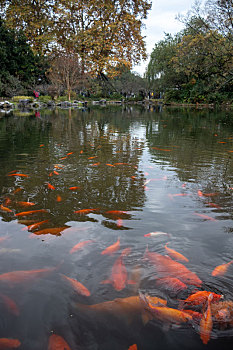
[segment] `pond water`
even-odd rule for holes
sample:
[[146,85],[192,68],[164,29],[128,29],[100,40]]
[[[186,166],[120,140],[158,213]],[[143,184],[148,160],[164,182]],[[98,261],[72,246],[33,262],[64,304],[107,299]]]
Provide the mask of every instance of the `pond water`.
[[[219,265],[226,264],[233,259],[232,199],[233,195],[233,119],[230,111],[217,111],[174,108],[151,108],[115,107],[111,106],[79,110],[64,110],[0,114],[0,263],[0,338],[16,338],[21,342],[13,346],[26,350],[59,349],[52,345],[51,334],[60,335],[72,349],[126,350],[135,343],[138,349],[222,349],[231,346],[233,338],[233,307],[221,311],[227,313],[227,320],[218,323],[215,319],[208,344],[204,345],[200,337],[200,320],[178,324],[152,313],[138,298],[138,293],[166,299],[169,307],[179,309],[181,300],[198,291],[209,291],[223,295],[224,301],[233,301],[233,265],[228,264],[223,272],[214,276],[212,272]],[[203,283],[187,283],[183,277],[184,266]],[[168,249],[173,249],[188,259],[174,265],[173,271],[168,273],[169,261],[179,261],[176,253]],[[196,311],[205,312],[208,306],[204,303],[201,308],[197,306]],[[175,276],[181,280],[182,286],[173,285]],[[65,345],[61,345],[60,349],[70,349]],[[151,231],[160,233],[150,236]]]

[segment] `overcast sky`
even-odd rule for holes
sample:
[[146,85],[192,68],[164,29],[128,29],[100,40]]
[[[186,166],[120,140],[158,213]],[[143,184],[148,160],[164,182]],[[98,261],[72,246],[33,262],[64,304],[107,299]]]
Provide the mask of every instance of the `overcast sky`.
[[194,0],[152,0],[152,8],[149,13],[147,20],[145,21],[146,29],[143,30],[143,35],[147,37],[145,38],[148,56],[148,60],[145,62],[141,62],[141,64],[137,66],[133,67],[133,70],[143,75],[149,59],[149,57],[154,47],[155,43],[164,38],[164,32],[174,34],[181,30],[183,27],[181,23],[175,19],[177,14],[184,14],[190,9],[194,2]]

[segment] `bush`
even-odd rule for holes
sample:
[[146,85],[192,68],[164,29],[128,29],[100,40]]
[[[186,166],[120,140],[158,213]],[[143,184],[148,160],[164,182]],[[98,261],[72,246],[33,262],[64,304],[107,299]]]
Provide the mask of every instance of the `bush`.
[[32,96],[15,96],[12,98],[13,102],[19,103],[20,100],[30,100],[31,103],[34,99]]
[[48,95],[44,95],[46,96],[39,96],[39,101],[43,103],[47,103],[52,100],[52,97]]

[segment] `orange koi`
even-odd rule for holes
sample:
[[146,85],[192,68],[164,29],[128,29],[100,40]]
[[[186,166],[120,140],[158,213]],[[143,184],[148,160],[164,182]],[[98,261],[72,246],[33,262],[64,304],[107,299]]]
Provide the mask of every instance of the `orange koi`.
[[101,283],[104,284],[112,284],[115,289],[115,290],[120,291],[124,289],[127,283],[127,271],[125,266],[122,260],[122,256],[119,256],[121,257],[117,258],[112,268],[112,270],[111,275],[109,280],[102,281]]
[[218,142],[218,143],[223,144],[225,144],[227,142],[219,141]]
[[136,178],[136,176],[131,176],[131,179],[135,180]]
[[91,166],[96,166],[100,165],[100,162],[96,162],[98,163],[91,164]]
[[194,321],[199,323],[202,317],[202,314],[199,312],[187,309],[182,310],[181,311],[185,312],[185,313],[190,315]]
[[4,200],[4,205],[9,205],[12,201],[10,198],[6,197]]
[[90,243],[94,242],[94,240],[88,240],[80,242],[79,243],[72,247],[72,249],[68,252],[71,254],[72,254],[78,250],[82,249],[84,246]]
[[1,204],[0,207],[1,210],[7,212],[12,212],[12,210],[7,207],[6,207]]
[[179,324],[181,323],[185,323],[192,320],[192,316],[189,315],[182,311],[165,306],[158,303],[159,304],[154,304],[149,301],[146,296],[139,292],[139,296],[146,309],[152,313],[155,318],[164,322]]
[[16,189],[15,189],[13,193],[14,194],[15,194],[21,191],[22,190],[24,189],[20,187]]
[[167,247],[167,243],[165,246],[165,248],[166,250],[171,257],[177,260],[188,262],[189,261],[185,256],[180,253],[179,253],[173,249]]
[[131,252],[131,248],[129,247],[124,249],[123,250],[121,254],[121,257],[128,256]]
[[128,217],[130,215],[125,211],[116,210],[112,210],[110,211],[106,211],[105,214],[108,214],[114,216],[118,218],[123,218],[123,219]]
[[42,144],[38,147],[44,147],[44,144]]
[[200,190],[197,191],[199,197],[203,197],[203,192]]
[[107,163],[106,164],[107,166],[114,167],[114,165]]
[[48,188],[52,190],[55,190],[55,187],[49,183],[47,183]]
[[61,202],[62,200],[62,199],[60,195],[57,195],[57,200],[56,198],[57,202]]
[[55,175],[59,175],[59,173],[58,172],[54,170],[53,172]]
[[213,302],[217,302],[224,297],[222,295],[207,291],[199,291],[195,293],[190,295],[187,299],[181,301],[180,307],[181,305],[182,307],[182,308],[187,305],[191,306],[198,305],[204,305],[207,301],[209,296],[212,294],[212,300]]
[[136,344],[131,345],[128,349],[129,350],[137,350],[138,349]]
[[70,226],[63,226],[65,227],[49,228],[44,229],[34,232],[33,233],[33,234],[38,235],[50,234],[53,235],[61,235],[59,234]]
[[0,274],[0,283],[7,283],[10,287],[14,287],[16,285],[20,283],[25,283],[35,279],[36,278],[40,278],[49,274],[54,271],[58,267],[54,267],[52,268],[48,268],[33,270],[29,270],[23,271],[25,270],[14,271],[6,273]]
[[50,172],[49,177],[52,177],[53,176],[53,172]]
[[90,296],[91,294],[89,290],[81,283],[77,281],[78,280],[65,276],[67,275],[61,274],[62,278],[68,281],[77,293],[82,295],[85,296]]
[[111,255],[115,253],[115,252],[119,250],[120,246],[120,240],[118,237],[118,239],[115,243],[111,245],[101,252],[102,255]]
[[6,338],[0,338],[0,348],[1,350],[12,349],[18,348],[21,344],[21,343],[18,339]]
[[54,165],[54,168],[57,169],[61,169],[65,166],[58,164],[60,165]]
[[74,154],[72,153],[74,152],[71,152],[67,153],[67,156]]
[[63,156],[65,157],[59,158],[62,160],[69,158],[67,156]]
[[81,149],[80,154],[83,154],[83,150],[82,151]]
[[164,277],[174,277],[180,279],[183,283],[191,285],[194,285],[199,287],[202,283],[202,282],[194,272],[192,272],[182,264],[173,260],[169,257],[153,252],[149,252],[147,247],[144,257],[150,260],[150,261],[155,267],[158,273]]
[[97,156],[92,156],[94,157],[90,157],[88,158],[89,160],[97,158]]
[[222,208],[218,205],[214,203],[210,202],[209,203],[205,203],[208,205],[215,208],[221,209]]
[[144,237],[156,237],[161,235],[165,235],[170,236],[170,235],[171,234],[160,231],[154,231],[156,232],[151,232],[144,235]]
[[18,316],[20,312],[19,313],[19,309],[14,300],[5,295],[0,293],[0,298],[2,298],[2,301],[3,299],[5,305],[9,312],[17,316]]
[[40,209],[38,210],[33,210],[25,212],[21,212],[14,215],[17,216],[25,216],[30,215],[36,213],[43,212],[47,213],[49,211],[46,209]]
[[213,270],[211,274],[213,275],[211,276],[222,276],[227,272],[228,268],[233,262],[233,260],[231,260],[231,261],[225,264],[222,264],[218,266]]
[[40,226],[44,223],[46,223],[50,220],[43,220],[45,221],[38,222],[31,225],[27,226],[27,229],[30,231],[32,231]]
[[49,338],[48,350],[71,350],[70,346],[68,344],[64,339],[64,338],[58,335],[54,334],[52,334]]
[[12,173],[14,174],[8,174],[8,176],[14,176],[25,177],[29,177],[29,175],[17,173]]
[[200,337],[204,344],[207,344],[210,339],[210,335],[212,330],[213,325],[211,309],[212,295],[211,293],[208,297],[208,305],[207,310],[204,314],[201,320],[200,325]]
[[69,190],[76,190],[81,188],[78,186],[72,186],[74,187],[70,187]]
[[99,208],[92,209],[94,208],[90,209],[83,209],[75,211],[74,213],[77,213],[81,215],[85,215],[94,212],[92,211],[97,211],[98,209]]
[[184,193],[178,193],[176,194],[169,194],[167,195],[171,198],[176,197],[180,197],[187,196],[190,194]]
[[156,285],[161,288],[164,289],[170,289],[178,293],[179,292],[184,290],[187,289],[187,285],[179,280],[178,278],[172,277],[165,277],[156,280]]
[[204,196],[209,197],[215,196],[219,194],[217,193],[203,193]]
[[193,215],[195,215],[207,220],[213,221],[217,221],[217,220],[209,216],[202,214],[197,213],[193,213]]
[[25,207],[34,206],[35,204],[36,203],[28,202],[20,201],[16,203],[19,205]]

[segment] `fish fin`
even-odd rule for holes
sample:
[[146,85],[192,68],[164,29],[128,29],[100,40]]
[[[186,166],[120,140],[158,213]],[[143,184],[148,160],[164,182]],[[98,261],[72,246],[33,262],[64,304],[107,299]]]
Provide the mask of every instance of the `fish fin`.
[[153,317],[150,313],[143,311],[141,316],[143,325],[145,326],[149,321],[153,319]]
[[99,283],[101,284],[109,284],[113,283],[109,280],[104,280]]

